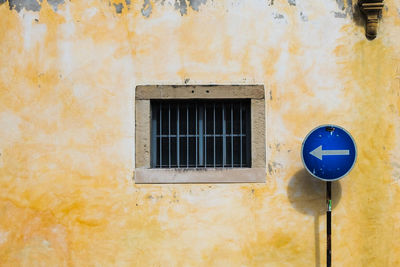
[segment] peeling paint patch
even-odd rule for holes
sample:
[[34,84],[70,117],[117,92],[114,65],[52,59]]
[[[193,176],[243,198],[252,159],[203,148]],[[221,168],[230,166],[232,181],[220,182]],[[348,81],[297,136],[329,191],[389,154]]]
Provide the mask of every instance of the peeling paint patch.
[[350,8],[351,9],[353,5],[353,4],[352,0],[347,0],[347,8]]
[[272,175],[278,172],[278,171],[280,171],[278,170],[283,168],[283,165],[281,163],[275,162],[269,162],[268,165],[268,172],[271,176]]
[[[175,0],[174,5],[175,10],[179,11],[182,16],[187,14],[188,8],[189,7],[193,10],[198,12],[200,10],[200,6],[204,4],[206,4],[207,0]],[[144,0],[143,3],[142,7],[141,12],[143,16],[148,17],[152,14],[153,8],[153,6],[150,0]],[[155,2],[159,4],[163,5],[165,4],[165,0],[156,0]],[[128,6],[128,1],[130,5],[131,0],[127,1],[126,0]],[[269,0],[272,1],[274,0]]]
[[117,3],[119,4],[113,3],[114,6],[116,10],[116,13],[120,14],[121,12],[122,14],[123,7],[124,7],[122,3]]
[[296,0],[288,0],[289,5],[294,6],[296,6]]
[[9,0],[9,5],[10,9],[14,9],[18,12],[19,12],[24,9],[25,9],[28,11],[40,11],[41,8],[41,4],[42,0],[39,2],[35,0]]
[[273,173],[273,169],[271,164],[269,162],[268,165],[268,171],[271,176]]
[[273,16],[274,19],[284,19],[284,15],[278,13],[274,13]]
[[189,0],[189,4],[192,9],[196,11],[199,11],[199,6],[206,3],[207,0]]
[[[41,10],[42,0],[8,0],[10,10],[15,10],[18,12],[22,11],[24,9],[28,11],[34,11],[36,12]],[[46,1],[50,4],[54,11],[58,11],[58,6],[65,3],[65,0],[48,0]],[[0,4],[7,2],[7,0],[0,0]]]
[[334,12],[335,19],[336,18],[346,18],[347,17],[347,13],[338,12]]
[[178,11],[183,15],[187,14],[187,9],[188,3],[191,8],[196,11],[199,11],[199,6],[202,4],[204,4],[208,1],[206,0],[175,0],[175,5],[174,5],[176,10],[180,10]]
[[307,22],[308,20],[308,16],[303,13],[304,12],[300,12],[300,17],[302,21]]
[[175,3],[175,9],[180,11],[181,15],[183,15],[187,14],[187,5],[185,0],[176,0]]
[[60,4],[64,4],[66,2],[63,0],[47,0],[47,1],[52,7],[54,11],[57,11],[58,7]]
[[151,15],[152,11],[152,5],[150,1],[151,0],[144,0],[143,6],[141,10],[142,15],[146,17],[149,17]]
[[344,10],[345,8],[344,1],[342,0],[336,0],[336,2],[340,10]]

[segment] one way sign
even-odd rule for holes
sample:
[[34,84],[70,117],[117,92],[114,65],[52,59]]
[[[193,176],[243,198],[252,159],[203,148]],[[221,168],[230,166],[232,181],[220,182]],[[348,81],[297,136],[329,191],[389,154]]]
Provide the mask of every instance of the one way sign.
[[310,174],[319,179],[326,181],[332,181],[337,180],[348,174],[353,167],[356,160],[357,152],[355,142],[349,133],[344,129],[335,125],[323,125],[316,128],[309,133],[304,140],[301,153],[304,166]]

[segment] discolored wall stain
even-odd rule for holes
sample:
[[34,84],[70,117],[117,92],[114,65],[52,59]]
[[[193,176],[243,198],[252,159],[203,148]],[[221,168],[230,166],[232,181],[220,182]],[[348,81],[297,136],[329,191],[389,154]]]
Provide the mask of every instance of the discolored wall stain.
[[336,0],[336,2],[338,6],[338,7],[340,10],[344,10],[345,8],[344,0]]
[[347,16],[347,14],[346,13],[338,12],[334,12],[335,19],[336,18],[346,18]]
[[65,0],[47,0],[48,3],[52,6],[55,11],[57,11],[58,6],[65,3]]
[[[37,12],[40,11],[42,6],[43,0],[0,0],[0,5],[6,3],[4,2],[8,2],[10,10],[17,10],[15,11],[20,12],[24,9],[28,11],[33,11]],[[65,4],[65,0],[47,0],[47,3],[52,7],[54,11],[58,10],[59,5]],[[121,14],[124,7],[124,3],[113,3],[116,13]],[[131,4],[131,0],[125,0],[125,4],[128,8]]]
[[[40,11],[41,9],[42,1],[44,0],[8,0],[10,9],[13,9],[19,12],[24,9],[28,11]],[[65,0],[47,0],[48,3],[52,6],[53,10],[57,11],[58,6],[65,3]],[[6,0],[0,0],[0,5],[8,1]]]
[[25,9],[29,11],[40,11],[41,7],[41,4],[42,0],[37,1],[35,0],[9,0],[9,5],[10,9],[14,9],[18,12],[19,12],[23,9]]
[[121,14],[124,6],[122,3],[113,3],[113,4],[115,8],[116,13],[120,14],[120,12]]
[[151,0],[144,0],[143,6],[141,10],[142,15],[146,17],[149,17],[151,15],[152,9],[152,5],[150,1]]
[[276,19],[280,20],[285,18],[286,17],[282,14],[277,13],[273,14],[274,19]]
[[204,4],[208,1],[206,0],[189,0],[189,5],[193,10],[198,11],[199,11],[199,9],[200,5]]
[[[179,11],[182,16],[187,14],[188,8],[189,7],[193,10],[198,12],[201,5],[206,4],[207,0],[175,0],[174,4],[173,4],[176,10]],[[148,17],[151,15],[152,11],[152,4],[150,0],[144,0],[142,7],[141,12],[143,16]],[[160,3],[161,5],[165,5],[165,0],[161,0],[163,1],[156,1],[156,3]]]
[[302,21],[307,22],[308,20],[308,16],[302,12],[300,12],[300,16]]

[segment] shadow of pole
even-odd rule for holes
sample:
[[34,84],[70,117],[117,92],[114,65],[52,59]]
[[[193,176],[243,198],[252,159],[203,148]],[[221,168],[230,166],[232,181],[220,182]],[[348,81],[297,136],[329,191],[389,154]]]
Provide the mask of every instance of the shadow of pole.
[[[290,203],[296,210],[303,214],[309,215],[314,217],[314,231],[315,253],[315,266],[320,267],[321,258],[320,253],[320,244],[319,221],[320,216],[326,213],[326,182],[320,180],[311,176],[305,169],[300,169],[291,179],[287,187],[287,192]],[[341,188],[339,180],[332,183],[332,210],[336,207],[340,200],[341,196]]]

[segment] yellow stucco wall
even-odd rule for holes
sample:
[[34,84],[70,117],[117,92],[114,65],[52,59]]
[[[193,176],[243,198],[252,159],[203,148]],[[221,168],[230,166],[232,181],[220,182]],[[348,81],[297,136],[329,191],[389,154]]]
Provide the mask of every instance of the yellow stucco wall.
[[[334,184],[333,237],[333,266],[400,266],[400,0],[386,0],[377,39],[366,41],[363,25],[357,15],[353,15],[355,1],[328,0],[320,1],[293,0],[211,1],[187,1],[186,6],[170,1],[44,1],[35,6],[25,1],[9,1],[0,5],[0,266],[323,266],[325,259],[325,188],[323,183],[309,177],[304,170],[300,158],[301,143],[307,132],[319,124],[332,123],[341,125],[351,132],[357,143],[359,155],[356,166],[347,177]],[[265,184],[134,185],[134,87],[139,84],[185,84],[264,84],[267,92],[267,175]]]

